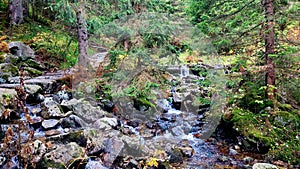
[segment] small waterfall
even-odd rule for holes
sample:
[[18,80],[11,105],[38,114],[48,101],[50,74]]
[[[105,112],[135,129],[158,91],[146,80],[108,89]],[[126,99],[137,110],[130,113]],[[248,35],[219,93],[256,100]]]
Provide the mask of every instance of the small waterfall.
[[180,68],[180,77],[182,78],[188,76],[189,76],[189,70],[188,66],[184,65],[181,65]]

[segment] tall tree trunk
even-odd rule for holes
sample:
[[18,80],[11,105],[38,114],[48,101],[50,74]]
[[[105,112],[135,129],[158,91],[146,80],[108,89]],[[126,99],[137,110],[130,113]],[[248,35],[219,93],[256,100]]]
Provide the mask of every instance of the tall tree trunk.
[[88,64],[88,34],[86,25],[84,17],[85,15],[85,11],[84,2],[81,2],[77,12],[78,33],[78,47],[79,53],[78,62],[79,66],[82,66],[83,68],[87,68]]
[[23,21],[23,13],[22,0],[10,0],[9,3],[9,10],[10,24],[13,25],[18,25],[22,23]]
[[266,95],[268,99],[274,99],[275,93],[275,81],[276,77],[275,74],[275,70],[273,60],[271,56],[270,55],[274,54],[275,33],[274,26],[274,0],[263,0],[263,3],[265,10],[266,27],[265,34],[265,58],[267,67],[266,74],[266,85],[267,83]]

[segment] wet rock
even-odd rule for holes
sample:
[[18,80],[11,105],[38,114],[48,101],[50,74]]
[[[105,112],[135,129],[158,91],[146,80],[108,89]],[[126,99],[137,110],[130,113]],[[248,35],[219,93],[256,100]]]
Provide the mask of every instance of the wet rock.
[[91,160],[86,164],[85,169],[106,169],[106,167],[104,167],[100,161],[91,161]]
[[179,151],[180,150],[184,157],[188,157],[189,158],[193,156],[194,154],[194,149],[190,146],[181,146],[183,147],[178,147]]
[[29,124],[35,129],[39,128],[43,120],[43,118],[39,116],[35,116],[37,117],[31,117],[31,120],[30,118]]
[[117,127],[118,123],[117,119],[115,118],[111,118],[106,117],[99,119],[99,120],[104,123],[109,125],[110,126],[114,128]]
[[99,130],[107,131],[112,129],[112,127],[108,124],[104,122],[100,119],[96,121],[93,125],[93,127],[98,129]]
[[106,113],[99,107],[93,107],[89,102],[82,100],[79,103],[73,106],[73,110],[74,114],[75,114],[88,124],[92,124],[98,119],[102,118]]
[[46,153],[47,149],[46,145],[41,141],[39,140],[35,140],[32,145],[33,150],[32,151],[33,155],[34,154],[33,158],[33,162],[37,163],[38,162],[42,159],[43,155]]
[[6,158],[6,157],[1,155],[0,158],[0,166],[3,166],[4,162],[5,164]]
[[252,169],[278,169],[278,167],[272,164],[266,163],[257,163],[253,165]]
[[150,153],[149,149],[142,138],[133,136],[122,135],[121,139],[124,143],[124,147],[121,153],[124,156],[132,156],[137,158],[141,158],[144,157]]
[[83,149],[79,145],[74,142],[70,142],[72,143],[65,144],[61,144],[55,145],[53,150],[45,154],[45,155],[42,161],[43,165],[43,167],[60,168],[64,168],[64,166],[68,166],[73,160],[77,158],[81,158],[83,154]]
[[182,130],[181,126],[176,126],[172,128],[171,131],[174,136],[181,136],[185,135],[184,131]]
[[44,111],[41,113],[42,117],[46,119],[49,118],[59,118],[64,116],[64,115],[59,107],[59,105],[57,101],[52,97],[46,97],[44,101],[44,106],[46,107],[46,111]]
[[87,125],[82,119],[75,115],[71,115],[69,117],[65,117],[62,121],[61,124],[63,128],[78,128],[82,127],[87,126]]
[[104,131],[100,130],[97,128],[85,128],[83,132],[84,133],[84,137],[88,139],[89,145],[89,146],[87,154],[90,155],[98,155],[105,150],[105,141],[109,138],[111,138],[119,135],[120,133],[119,131],[115,130],[111,129],[113,130]]
[[169,155],[169,162],[172,163],[182,163],[183,161],[183,155],[180,150],[181,149],[175,148],[170,151],[166,153]]
[[239,153],[235,150],[231,148],[229,150],[229,155],[230,155],[234,156],[238,154]]
[[131,119],[133,120],[129,120],[127,123],[127,125],[132,126],[134,128],[138,127],[142,122],[141,120],[137,119]]
[[246,164],[249,164],[253,162],[255,160],[251,157],[247,157],[249,156],[243,158],[243,162]]
[[28,46],[21,42],[11,42],[8,44],[9,50],[10,48],[10,53],[16,56],[24,58],[28,57],[33,58],[34,58],[34,51]]
[[110,167],[113,163],[115,159],[119,156],[122,149],[123,149],[124,145],[123,141],[116,137],[112,137],[114,138],[108,139],[105,143],[105,151],[106,155],[104,157],[104,163],[105,165]]
[[61,134],[61,131],[60,131],[53,129],[51,130],[45,131],[45,136],[47,136],[47,137]]
[[48,130],[54,128],[58,125],[60,121],[55,119],[51,119],[47,120],[44,120],[42,123],[42,127],[46,130]]

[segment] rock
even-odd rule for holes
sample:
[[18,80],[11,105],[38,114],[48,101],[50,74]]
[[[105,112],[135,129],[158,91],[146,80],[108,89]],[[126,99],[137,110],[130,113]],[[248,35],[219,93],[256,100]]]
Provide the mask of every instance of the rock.
[[55,129],[50,130],[46,131],[45,132],[45,136],[47,136],[47,137],[61,134],[61,132]]
[[238,154],[239,153],[235,150],[231,148],[229,150],[229,155],[230,155],[234,156]]
[[125,145],[123,149],[121,154],[124,156],[132,156],[138,158],[144,157],[150,153],[149,149],[145,143],[144,141],[145,141],[144,139],[136,136],[131,136],[123,135],[121,138]]
[[81,99],[79,103],[73,106],[73,110],[74,114],[75,114],[88,124],[92,124],[98,119],[102,118],[106,113],[99,107],[93,107],[89,102],[82,100]]
[[266,163],[257,163],[253,165],[252,169],[278,169],[278,167],[272,164]]
[[5,164],[6,158],[6,157],[1,155],[0,158],[0,166],[3,166],[4,162]]
[[179,149],[177,148],[175,148],[170,151],[166,153],[169,155],[169,162],[172,163],[182,163],[183,161],[183,155]]
[[39,76],[43,74],[43,72],[34,68],[28,67],[24,67],[25,74],[29,75],[30,76],[35,76],[33,77],[38,76]]
[[86,158],[83,156],[83,148],[74,142],[71,142],[67,144],[59,144],[54,146],[53,145],[54,149],[48,153],[45,154],[42,163],[43,163],[43,167],[60,168],[64,168],[64,166],[67,166],[72,163],[74,159],[79,158]]
[[5,78],[3,79],[8,80],[8,77],[18,76],[19,74],[19,69],[14,65],[10,63],[2,63],[1,62],[0,67],[2,78]]
[[101,120],[101,119],[97,120],[93,125],[93,127],[98,129],[99,130],[107,131],[112,129],[112,127],[108,124],[102,121]]
[[100,161],[94,161],[90,160],[90,162],[89,160],[85,167],[85,169],[106,169],[106,167],[104,167]]
[[30,125],[35,129],[39,128],[43,120],[44,119],[39,116],[35,116],[37,117],[31,117],[30,121],[29,122]]
[[33,143],[32,149],[33,147],[32,153],[34,154],[33,158],[33,162],[35,163],[39,162],[45,153],[46,153],[47,149],[46,145],[41,141],[39,140],[35,140]]
[[36,95],[43,90],[42,89],[39,85],[25,85],[25,89],[28,94],[32,95]]
[[123,149],[124,145],[123,141],[116,137],[113,137],[113,138],[106,140],[105,145],[105,153],[106,153],[104,157],[104,163],[105,165],[110,167],[113,163],[115,159],[119,156],[122,149]]
[[9,97],[12,98],[14,98],[17,94],[15,90],[14,89],[0,88],[0,94],[1,92],[0,97],[0,116],[2,116],[2,113],[5,108],[4,107],[5,103],[6,105],[4,98],[3,99],[4,94]]
[[58,120],[52,119],[48,119],[50,120],[44,120],[42,123],[42,127],[46,130],[48,130],[54,128],[58,125],[60,121]]
[[61,104],[62,108],[68,109],[69,110],[73,110],[74,107],[80,103],[80,100],[78,100],[74,98],[70,100],[62,100]]
[[226,162],[230,159],[226,156],[219,156],[218,159],[222,162]]
[[51,118],[59,118],[64,116],[64,115],[59,107],[59,105],[56,100],[52,97],[46,97],[43,102],[45,107],[46,107],[46,110],[42,111],[41,116],[42,114],[42,117],[46,119]]
[[255,160],[251,157],[248,156],[243,158],[243,162],[246,164],[249,164],[253,162]]
[[8,44],[9,50],[10,48],[10,53],[16,56],[21,57],[23,58],[28,57],[34,58],[34,51],[29,47],[23,43],[21,42],[11,42]]
[[182,130],[181,126],[176,126],[172,128],[171,131],[174,136],[181,136],[185,135],[184,131]]
[[184,157],[188,157],[189,158],[193,156],[194,154],[194,149],[190,146],[181,146],[183,147],[178,147],[178,148],[182,153]]
[[82,119],[75,115],[70,115],[70,116],[63,119],[61,123],[61,124],[63,128],[78,128],[87,126],[87,125]]
[[105,123],[114,128],[117,127],[118,123],[117,119],[115,118],[111,118],[106,117],[99,119],[99,120]]

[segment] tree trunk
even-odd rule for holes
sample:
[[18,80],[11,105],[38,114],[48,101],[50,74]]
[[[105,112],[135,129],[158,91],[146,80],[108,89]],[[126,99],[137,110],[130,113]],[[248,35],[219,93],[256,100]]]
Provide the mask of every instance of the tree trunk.
[[274,20],[274,0],[263,0],[263,4],[265,9],[266,28],[264,37],[265,39],[265,58],[267,67],[266,74],[266,82],[267,86],[266,91],[266,95],[268,99],[274,99],[275,93],[275,81],[276,77],[275,74],[275,70],[273,60],[271,56],[270,55],[274,54],[275,39]]
[[22,23],[23,21],[23,13],[22,0],[10,0],[9,3],[9,10],[10,24],[13,25],[18,25]]
[[85,13],[84,3],[81,3],[78,9],[77,14],[78,32],[78,49],[79,51],[78,64],[80,67],[87,68],[88,64],[88,40],[88,34],[86,24],[84,19]]

